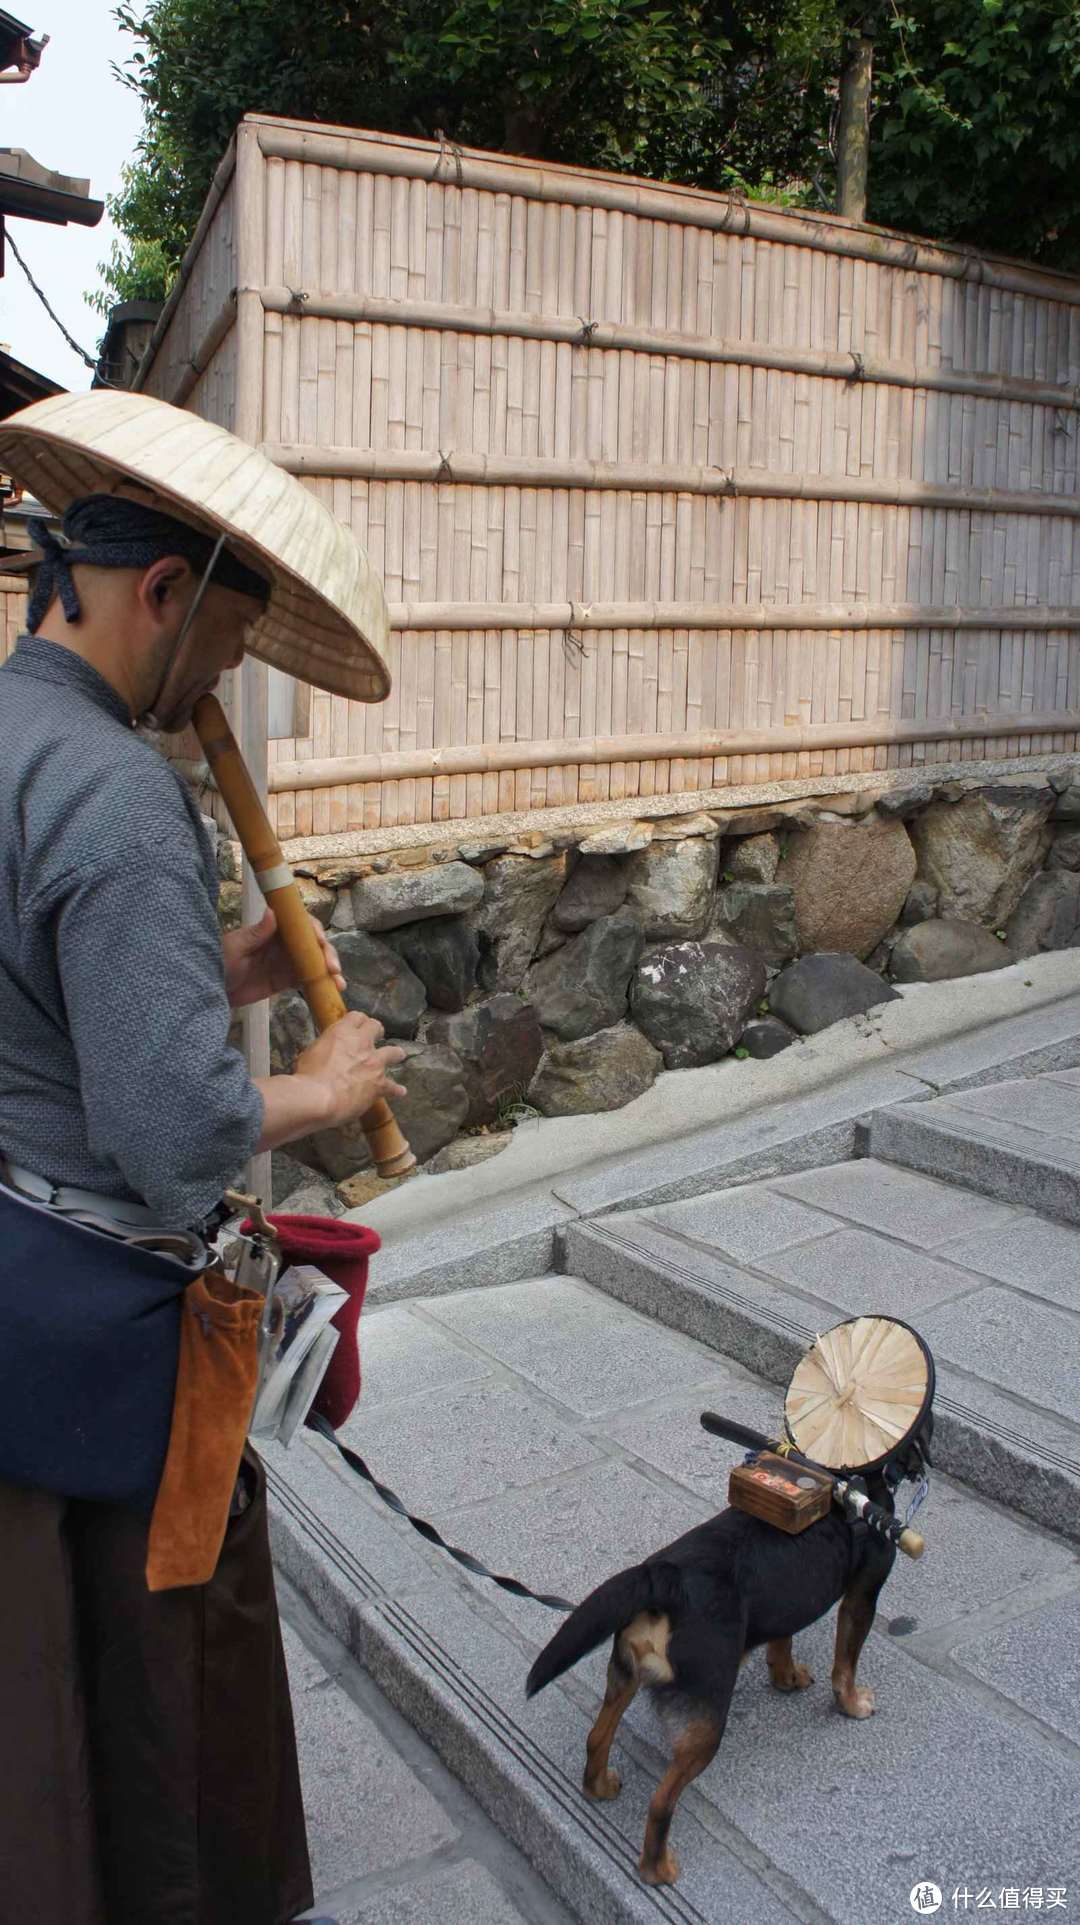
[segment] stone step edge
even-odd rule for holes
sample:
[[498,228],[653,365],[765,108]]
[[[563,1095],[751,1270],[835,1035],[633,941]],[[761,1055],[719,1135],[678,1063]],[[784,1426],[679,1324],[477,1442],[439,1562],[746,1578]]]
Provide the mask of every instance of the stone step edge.
[[[271,1466],[267,1466],[275,1565],[294,1583],[324,1623],[330,1601],[335,1632],[395,1707],[416,1728],[567,1907],[587,1925],[602,1918],[605,1925],[716,1925],[676,1888],[649,1888],[636,1878],[626,1842],[605,1820],[605,1808],[584,1798],[578,1785],[480,1681],[470,1677],[410,1609],[408,1599],[397,1599],[377,1587],[340,1538]],[[739,1833],[743,1868],[760,1877],[761,1852]],[[471,1610],[476,1606],[466,1586],[458,1593]],[[821,1915],[810,1901],[805,1916],[816,1920]],[[478,1633],[487,1621],[476,1611]]]
[[[791,1294],[792,1317],[765,1316],[750,1297],[634,1240],[632,1223],[611,1216],[565,1226],[559,1234],[562,1272],[576,1276],[673,1330],[702,1342],[780,1387],[784,1387],[816,1331],[801,1320],[807,1311],[802,1299]],[[940,1390],[935,1399],[934,1466],[980,1494],[1071,1540],[1080,1541],[1080,1461],[1074,1461],[1008,1425],[978,1415],[957,1398]],[[788,1295],[772,1278],[773,1294]]]
[[997,1144],[980,1135],[975,1120],[968,1129],[962,1111],[951,1116],[925,1114],[927,1106],[896,1106],[876,1112],[863,1123],[861,1139],[872,1157],[949,1181],[1001,1201],[1012,1202],[1073,1224],[1080,1224],[1080,1172],[1054,1160],[1050,1153]]

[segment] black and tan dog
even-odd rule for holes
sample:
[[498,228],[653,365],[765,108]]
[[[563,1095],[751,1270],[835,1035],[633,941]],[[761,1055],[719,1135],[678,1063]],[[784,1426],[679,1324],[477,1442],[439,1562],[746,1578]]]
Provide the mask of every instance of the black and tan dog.
[[[873,1693],[855,1682],[857,1661],[875,1615],[877,1597],[893,1566],[894,1547],[834,1510],[795,1536],[734,1509],[726,1510],[644,1561],[606,1580],[579,1605],[534,1662],[526,1684],[530,1698],[612,1635],[614,1640],[603,1707],[588,1737],[583,1789],[595,1799],[613,1799],[621,1782],[607,1762],[619,1721],[642,1685],[654,1693],[672,1740],[673,1761],[650,1802],[640,1867],[643,1880],[652,1885],[675,1883],[679,1870],[667,1841],[678,1796],[712,1761],[721,1741],[740,1664],[763,1644],[772,1685],[783,1693],[804,1689],[814,1680],[793,1655],[791,1639],[840,1602],[831,1682],[837,1707],[848,1717],[864,1719],[874,1712]],[[868,1480],[868,1495],[892,1515],[895,1484],[922,1467],[917,1444],[910,1462]]]

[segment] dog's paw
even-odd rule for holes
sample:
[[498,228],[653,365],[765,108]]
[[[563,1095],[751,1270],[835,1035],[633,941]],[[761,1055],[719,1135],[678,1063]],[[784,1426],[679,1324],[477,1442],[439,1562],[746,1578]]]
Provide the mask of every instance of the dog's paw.
[[587,1795],[601,1801],[610,1801],[617,1797],[621,1789],[621,1780],[619,1775],[614,1769],[606,1769],[593,1779],[585,1778],[582,1786]]
[[679,1865],[673,1854],[668,1850],[653,1864],[647,1863],[643,1858],[640,1865],[640,1874],[643,1881],[650,1886],[671,1885],[677,1883],[679,1875]]
[[857,1719],[865,1719],[874,1714],[876,1707],[873,1691],[868,1687],[860,1687],[852,1685],[842,1692],[836,1691],[836,1703],[839,1710],[846,1716]]
[[790,1665],[783,1669],[770,1667],[770,1679],[774,1688],[782,1692],[790,1692],[804,1690],[814,1683],[813,1675],[807,1666],[794,1660]]

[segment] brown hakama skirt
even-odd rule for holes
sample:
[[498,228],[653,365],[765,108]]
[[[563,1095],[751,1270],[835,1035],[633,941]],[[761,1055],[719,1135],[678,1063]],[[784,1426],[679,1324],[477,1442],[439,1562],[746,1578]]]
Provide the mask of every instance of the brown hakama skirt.
[[313,1903],[292,1718],[268,1545],[264,1473],[250,1453],[243,1473],[251,1502],[230,1521],[215,1576],[207,1585],[151,1594],[145,1584],[147,1521],[128,1509],[67,1499],[0,1483],[0,1891],[4,1918],[42,1925],[282,1925]]

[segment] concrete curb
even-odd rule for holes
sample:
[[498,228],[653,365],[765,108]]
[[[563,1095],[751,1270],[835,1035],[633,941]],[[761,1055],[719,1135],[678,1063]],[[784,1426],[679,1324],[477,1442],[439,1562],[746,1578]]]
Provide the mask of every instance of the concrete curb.
[[[371,1284],[372,1302],[522,1280],[554,1267],[557,1233],[573,1219],[674,1201],[756,1178],[795,1172],[864,1153],[870,1120],[943,1094],[1080,1066],[1080,993],[1073,991],[976,1028],[904,1051],[887,1045],[886,1031],[865,1023],[853,1061],[823,1076],[779,1074],[790,1051],[766,1064],[733,1066],[762,1072],[759,1100],[703,1127],[553,1170],[546,1178],[497,1190],[492,1173],[516,1152],[510,1148],[478,1170],[414,1180],[345,1219],[370,1223],[384,1239]],[[689,1096],[704,1072],[682,1072]],[[847,1055],[855,1033],[852,1024],[841,1024]],[[590,1117],[569,1120],[600,1128],[609,1119]],[[894,1023],[899,1004],[884,1007]]]

